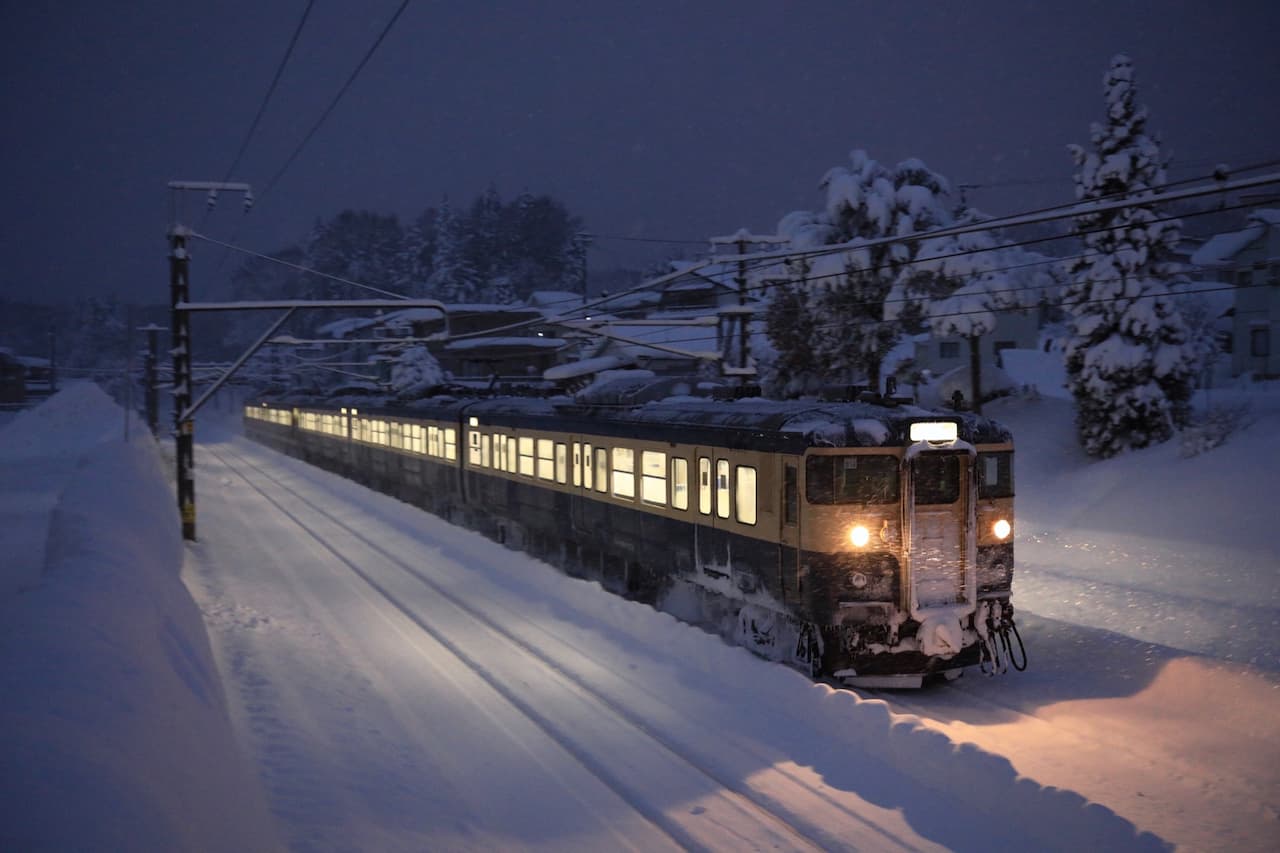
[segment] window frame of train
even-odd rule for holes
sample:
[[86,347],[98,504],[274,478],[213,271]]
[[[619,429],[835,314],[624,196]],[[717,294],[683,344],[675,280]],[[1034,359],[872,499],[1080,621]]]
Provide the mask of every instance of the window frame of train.
[[581,488],[583,470],[582,465],[582,444],[577,441],[572,441],[572,486],[575,488]]
[[731,497],[730,474],[731,468],[729,460],[724,458],[716,458],[715,463],[715,508],[717,517],[726,520],[730,518]]
[[[738,522],[751,526],[756,526],[758,519],[758,473],[755,466],[747,465],[735,465],[734,470],[732,490],[732,498],[735,509],[735,517]],[[744,481],[749,482],[749,487],[744,485]]]
[[584,491],[591,491],[594,487],[593,447],[591,443],[583,443],[583,475],[582,482]]
[[[902,495],[900,457],[885,453],[853,453],[844,451],[838,453],[812,454],[805,457],[804,497],[807,504],[815,506],[860,505],[891,505],[900,502]],[[879,492],[866,487],[871,482],[892,482],[892,490]],[[869,470],[867,474],[850,476],[861,466]]]
[[554,449],[555,483],[562,485],[568,484],[568,448],[566,443],[562,442],[555,442]]
[[534,477],[536,468],[535,445],[533,437],[529,436],[518,436],[516,440],[517,446],[518,472],[521,476]]
[[615,446],[611,450],[612,489],[610,493],[616,498],[631,501],[636,498],[635,465],[635,452],[633,448]]
[[610,470],[609,463],[609,448],[602,446],[597,446],[595,450],[596,454],[595,465],[595,491],[601,494],[609,494]]
[[681,456],[672,456],[670,461],[671,469],[671,505],[673,509],[687,511],[689,507],[689,460]]
[[537,438],[536,443],[536,474],[538,480],[553,481],[555,477],[554,441],[549,438]]
[[645,450],[641,452],[640,479],[640,495],[643,503],[650,506],[665,507],[668,503],[667,480],[667,455],[664,451]]
[[1013,464],[1013,450],[980,451],[977,456],[978,497],[984,500],[992,500],[1014,497]]
[[711,473],[712,469],[711,458],[707,456],[698,456],[699,513],[709,517],[712,513],[712,488]]
[[482,442],[482,432],[473,425],[467,430],[468,442],[468,460],[469,464],[475,467],[483,467],[481,446]]

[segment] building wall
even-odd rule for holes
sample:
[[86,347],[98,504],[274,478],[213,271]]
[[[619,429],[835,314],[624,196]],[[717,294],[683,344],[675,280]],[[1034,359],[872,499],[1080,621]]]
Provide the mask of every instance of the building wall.
[[[1035,349],[1038,343],[1039,321],[1036,311],[1011,311],[998,314],[996,330],[980,340],[981,361],[983,372],[999,365],[998,352],[1003,348]],[[928,369],[936,378],[958,367],[967,367],[969,363],[969,341],[960,337],[930,337],[916,343],[915,358],[917,369]]]
[[1280,376],[1280,227],[1271,226],[1264,235],[1246,247],[1235,256],[1233,278],[1236,288],[1232,340],[1232,376],[1256,374],[1268,377]]

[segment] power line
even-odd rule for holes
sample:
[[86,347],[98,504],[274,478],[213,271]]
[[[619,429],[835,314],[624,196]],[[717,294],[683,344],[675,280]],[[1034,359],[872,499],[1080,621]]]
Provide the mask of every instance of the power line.
[[405,295],[381,289],[377,287],[326,273],[229,243],[193,231],[188,236],[193,239],[198,239],[222,247],[227,250],[238,252],[270,262],[291,268],[298,271],[380,294],[395,299],[409,299]]
[[275,174],[267,183],[259,198],[265,197],[276,185],[328,118],[382,43],[408,5],[409,0],[402,0],[401,4],[379,35],[314,124]]
[[299,40],[300,36],[314,4],[314,0],[308,0],[290,40],[254,117],[231,163],[227,169],[223,181],[228,181],[240,162],[263,117],[285,69]]

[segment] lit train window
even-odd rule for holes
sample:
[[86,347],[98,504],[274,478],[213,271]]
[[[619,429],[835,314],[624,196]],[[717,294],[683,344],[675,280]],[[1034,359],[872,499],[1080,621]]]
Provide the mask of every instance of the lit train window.
[[848,454],[811,456],[806,459],[806,499],[811,504],[882,504],[898,502],[900,494],[899,477],[899,462],[896,456]]
[[572,485],[578,488],[581,484],[582,478],[582,468],[581,445],[577,442],[572,442]]
[[468,463],[474,466],[481,466],[481,433],[475,429],[470,429],[467,431],[468,439]]
[[674,457],[671,462],[672,493],[671,498],[672,506],[676,509],[687,510],[689,505],[688,483],[689,473],[689,465],[688,460],[680,457]]
[[429,426],[427,430],[428,438],[428,455],[435,457],[442,455],[439,428],[435,426]]
[[738,521],[745,524],[755,525],[757,516],[757,473],[755,467],[745,466],[735,466],[735,492],[736,516]]
[[486,468],[490,467],[491,461],[491,442],[489,434],[483,434],[481,438],[481,465]]
[[615,447],[612,452],[613,488],[613,495],[625,498],[635,498],[634,450],[628,448],[619,448]]
[[412,447],[414,453],[421,454],[425,454],[425,428],[421,425],[415,424],[413,426]]
[[446,459],[451,460],[456,460],[457,456],[457,446],[456,429],[450,428],[443,429],[444,443],[444,454]]
[[554,475],[553,442],[549,439],[537,439],[537,475],[539,479],[552,480]]
[[730,512],[729,461],[719,458],[716,462],[716,513],[718,517],[728,519]]
[[704,515],[711,515],[711,460],[707,457],[698,457],[699,485],[699,512]]
[[517,473],[518,468],[517,443],[513,436],[506,437],[507,453],[507,463],[506,470],[510,473]]
[[667,469],[665,453],[654,451],[643,451],[641,455],[641,497],[644,502],[657,505],[666,505],[667,501],[666,485],[666,475]]
[[1009,452],[978,453],[978,472],[979,496],[985,499],[1013,497],[1013,454]]
[[603,493],[608,491],[608,449],[601,447],[596,449],[595,466],[596,472],[595,487],[597,491]]
[[592,488],[593,484],[593,453],[591,444],[584,444],[583,449],[583,484],[588,489]]
[[563,443],[556,443],[555,448],[555,478],[557,483],[564,484],[567,482],[567,446]]
[[519,473],[523,475],[532,477],[534,474],[534,440],[530,437],[518,437],[519,464]]

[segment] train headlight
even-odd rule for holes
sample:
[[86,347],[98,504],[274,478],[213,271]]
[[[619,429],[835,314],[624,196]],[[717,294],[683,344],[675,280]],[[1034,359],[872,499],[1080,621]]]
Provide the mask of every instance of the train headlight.
[[869,530],[865,526],[857,525],[850,530],[850,541],[856,547],[864,547],[868,544],[870,536]]
[[868,583],[868,576],[862,572],[854,571],[850,576],[850,584],[856,589],[860,590],[865,588]]
[[1012,530],[1010,522],[1005,519],[1000,519],[994,523],[992,530],[996,538],[1000,540],[1004,540],[1008,538]]

